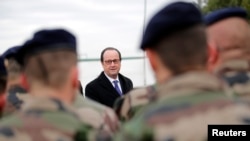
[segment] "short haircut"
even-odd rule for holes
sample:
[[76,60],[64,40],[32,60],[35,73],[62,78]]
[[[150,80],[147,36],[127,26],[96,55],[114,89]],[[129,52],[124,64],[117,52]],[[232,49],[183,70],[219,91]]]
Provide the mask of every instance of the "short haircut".
[[7,63],[8,61],[6,68],[7,66],[8,77],[8,81],[15,80],[15,79],[19,78],[20,74],[21,76],[22,70],[21,65],[16,61],[17,60],[13,58],[9,58],[8,60],[7,58]]
[[59,50],[48,51],[37,54],[29,57],[25,66],[24,67],[24,71],[28,79],[28,83],[32,85],[33,82],[38,82],[46,86],[50,86],[55,88],[59,88],[63,86],[67,81],[71,68],[77,65],[77,57],[76,53],[71,51],[65,50],[60,49],[62,50],[57,49]]
[[197,25],[188,29],[177,32],[167,37],[158,43],[154,49],[157,53],[164,64],[165,66],[171,70],[173,74],[178,74],[191,70],[193,70],[195,66],[200,65],[198,66],[203,66],[205,67],[207,60],[207,46],[206,37],[205,26],[203,25]]
[[120,51],[117,49],[113,47],[109,47],[105,48],[104,50],[102,50],[100,58],[101,62],[105,61],[104,60],[103,57],[104,53],[108,50],[113,50],[117,51],[118,55],[119,55],[119,59],[122,60]]

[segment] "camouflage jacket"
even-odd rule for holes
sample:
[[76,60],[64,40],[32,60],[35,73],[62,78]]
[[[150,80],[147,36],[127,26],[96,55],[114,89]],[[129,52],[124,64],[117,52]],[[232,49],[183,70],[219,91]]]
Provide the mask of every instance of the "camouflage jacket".
[[133,117],[136,113],[139,110],[150,102],[155,100],[155,96],[156,90],[155,92],[156,86],[157,85],[152,85],[146,87],[136,88],[130,91],[128,94],[124,95],[116,100],[114,105],[114,109],[118,116],[121,121],[127,121]]
[[84,97],[79,94],[77,94],[74,103],[74,107],[76,107],[77,112],[81,118],[85,120],[86,122],[91,123],[92,127],[99,128],[101,127],[104,130],[110,133],[111,134],[116,133],[114,132],[118,131],[120,124],[117,116],[113,110],[113,109],[110,108],[87,98],[82,98]]
[[17,85],[16,85],[12,87],[8,90],[6,97],[6,103],[3,110],[3,116],[6,116],[13,113],[17,111],[21,108],[21,104],[22,105],[25,98],[26,96],[27,98],[27,93],[24,89]]
[[14,114],[8,117],[3,118],[0,122],[0,140],[9,141],[57,141],[62,140],[60,141],[87,140],[96,140],[100,138],[103,139],[110,137],[100,130],[93,129],[88,123],[82,121],[73,108],[62,102],[58,100],[54,99],[33,97],[26,101],[22,106],[21,110]]
[[[91,100],[85,98],[84,100],[83,96],[79,93],[77,92],[73,105],[75,108],[78,115],[83,121],[87,123],[92,127],[96,129],[101,129],[112,134],[117,131],[119,127],[119,123],[118,119],[113,110],[109,108]],[[21,89],[17,87],[14,88],[16,89],[12,89],[9,92],[7,101],[8,101],[4,109],[4,113],[3,116],[7,116],[19,110],[22,108],[22,104],[29,100],[33,98],[32,96],[27,93],[26,93]]]
[[245,99],[250,100],[250,65],[248,61],[244,60],[232,60],[222,65],[218,68],[217,69],[215,73],[219,76],[223,78],[229,85],[237,95],[237,96]]
[[114,140],[119,141],[125,140],[134,141],[142,141],[146,140],[148,141],[155,140],[160,141],[164,140],[185,141],[202,141],[207,140],[207,124],[249,124],[250,114],[250,107],[244,103],[239,103],[226,95],[227,91],[224,87],[224,83],[211,74],[203,73],[196,73],[194,72],[181,75],[170,80],[164,84],[157,87],[157,96],[156,101],[151,103],[141,110],[128,122],[124,124],[120,132],[116,135]]
[[[20,86],[16,85],[14,85],[8,90],[6,98],[6,103],[4,107],[3,115],[6,116],[15,112],[19,110],[21,110],[20,109],[22,105],[25,101],[27,98],[28,100],[30,96],[29,96],[27,91]],[[81,95],[77,95],[73,104],[75,107],[79,107],[81,105],[81,101],[83,100]]]

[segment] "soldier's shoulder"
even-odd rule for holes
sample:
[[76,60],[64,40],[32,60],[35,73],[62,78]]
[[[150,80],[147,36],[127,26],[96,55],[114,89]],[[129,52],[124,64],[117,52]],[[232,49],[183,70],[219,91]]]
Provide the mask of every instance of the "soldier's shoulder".
[[[111,131],[113,126],[116,127],[120,124],[119,123],[117,116],[114,111],[114,110],[108,107],[98,103],[90,99],[85,98],[82,104],[83,104],[82,106],[77,108],[76,110],[78,115],[84,122],[89,124],[90,126],[96,128],[94,129],[98,129],[102,128],[107,131],[113,132]],[[108,120],[108,121],[105,120],[109,119]]]
[[[121,131],[118,135],[118,138],[122,137],[125,138],[129,134],[132,139],[139,140],[143,139],[145,135],[146,136],[158,140],[165,140],[169,139],[178,140],[205,140],[207,136],[207,124],[250,124],[250,109],[249,104],[241,101],[222,97],[213,96],[211,97],[202,97],[205,99],[201,100],[201,97],[193,98],[189,100],[185,100],[181,101],[176,100],[169,104],[165,102],[164,104],[155,103],[150,105],[150,107],[146,109],[135,117],[129,122],[125,124]],[[183,134],[182,130],[183,131],[188,134]],[[189,128],[192,127],[192,130]],[[196,123],[195,125],[192,123]]]
[[[72,124],[70,127],[64,126],[56,127],[50,123],[39,120],[36,120],[32,121],[22,121],[24,122],[28,122],[31,124],[23,123],[22,124],[17,126],[15,123],[15,125],[11,124],[4,125],[0,125],[0,140],[13,140],[18,141],[31,140],[29,141],[42,139],[44,141],[54,141],[63,140],[72,141],[76,139],[77,140],[89,140],[90,134],[94,137],[91,138],[95,138],[93,133],[96,133],[95,137],[99,135],[94,131],[92,127],[91,129],[89,126],[79,124],[78,122],[78,128],[72,128]],[[60,123],[63,124],[65,123]]]
[[156,90],[156,86],[154,85],[149,85],[151,86],[136,88],[134,89],[128,93],[128,96],[125,96],[125,99],[131,99],[132,105],[143,104],[148,103],[148,101],[153,100],[155,98]]
[[20,110],[21,107],[24,102],[29,95],[27,93],[22,87],[18,86],[14,86],[10,88],[7,93],[6,98],[6,103],[4,107],[3,114],[3,116],[6,116],[19,110]]
[[82,133],[79,135],[77,135],[78,138],[83,136],[87,137],[88,132],[93,131],[93,128],[81,121],[76,115],[64,112],[60,112],[56,111],[53,112],[49,111],[45,111],[33,110],[31,111],[26,111],[18,112],[8,117],[3,118],[0,123],[0,139],[5,139],[7,138],[15,140],[17,139],[19,140],[21,139],[26,140],[30,139],[33,140],[37,140],[37,137],[41,138],[45,141],[54,141],[62,139],[69,140],[73,140],[74,136],[77,134]]
[[115,102],[114,108],[116,113],[118,114],[119,118],[123,120],[127,120],[133,117],[134,114],[142,107],[146,105],[155,99],[156,93],[156,89],[154,85],[150,85],[152,86],[143,87],[139,87],[135,88],[129,92],[129,93],[118,99]]
[[24,99],[27,99],[22,97],[27,97],[24,95],[27,95],[27,93],[22,93],[18,92],[12,93],[14,92],[11,92],[7,94],[7,99],[6,97],[7,102],[11,104],[17,109],[19,109],[21,105],[22,104]]
[[250,101],[250,72],[230,72],[223,74],[222,77],[228,84],[233,92],[234,92],[235,96],[238,97],[242,98],[247,99]]

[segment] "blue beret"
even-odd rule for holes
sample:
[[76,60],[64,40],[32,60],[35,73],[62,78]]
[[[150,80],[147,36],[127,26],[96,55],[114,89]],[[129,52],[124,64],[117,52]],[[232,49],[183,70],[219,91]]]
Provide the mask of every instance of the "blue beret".
[[0,76],[6,76],[7,74],[6,68],[4,63],[4,59],[3,56],[0,56]]
[[206,15],[205,14],[204,20],[206,25],[209,26],[221,20],[232,17],[240,17],[245,19],[247,18],[247,14],[246,10],[243,9],[239,7],[228,7],[230,8],[225,8],[214,11]]
[[72,51],[76,53],[77,52],[76,39],[74,35],[67,31],[63,29],[52,29],[48,30],[42,30],[38,31],[34,34],[33,38],[25,42],[21,47],[18,52],[18,62],[22,65],[24,64],[24,60],[27,56],[31,56],[44,51],[48,50],[67,49]]
[[6,50],[2,55],[2,56],[4,59],[15,58],[19,48],[21,47],[19,46],[16,46],[12,47]]
[[145,32],[142,39],[141,48],[142,49],[148,48],[153,46],[159,42],[159,41],[168,36],[179,31],[187,29],[191,27],[199,24],[203,24],[203,19],[202,15],[200,11],[194,4],[186,2],[176,2],[166,6],[154,15],[149,22],[145,30]]

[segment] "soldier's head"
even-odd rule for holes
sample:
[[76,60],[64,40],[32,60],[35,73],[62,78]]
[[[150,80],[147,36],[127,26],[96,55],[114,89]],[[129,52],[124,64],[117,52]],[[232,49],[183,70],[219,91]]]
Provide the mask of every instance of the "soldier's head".
[[211,69],[215,68],[232,60],[248,60],[250,45],[250,28],[247,19],[247,13],[244,9],[237,7],[227,7],[229,8],[225,8],[219,9],[208,14],[204,17],[207,28],[207,32],[209,45],[212,51],[214,49],[214,53],[210,54],[209,57],[209,62],[208,62],[211,68]]
[[74,35],[67,31],[63,29],[49,29],[47,30],[43,30],[37,31],[31,39],[25,42],[18,52],[18,59],[19,63],[23,66],[25,76],[30,88],[29,89],[31,93],[39,88],[51,88],[57,90],[67,89],[71,92],[78,90],[78,79],[77,60],[77,56],[76,39]]
[[15,46],[13,47],[12,47],[6,50],[2,55],[2,56],[4,59],[4,63],[8,73],[7,82],[7,90],[11,87],[17,85],[21,86],[21,80],[22,72],[21,65],[17,62],[16,57],[18,50],[21,47],[19,46]]
[[110,77],[116,79],[120,70],[121,64],[121,54],[118,49],[112,47],[108,47],[106,48],[101,52],[101,56],[100,58],[102,65],[103,68],[105,73],[106,74]]
[[154,71],[158,82],[162,82],[166,80],[169,75],[176,75],[192,70],[196,70],[205,69],[206,62],[207,58],[207,47],[205,29],[201,13],[198,8],[194,5],[190,3],[184,2],[176,2],[168,5],[155,14],[151,19],[148,24],[144,33],[141,45],[141,49],[145,50],[152,68]]

